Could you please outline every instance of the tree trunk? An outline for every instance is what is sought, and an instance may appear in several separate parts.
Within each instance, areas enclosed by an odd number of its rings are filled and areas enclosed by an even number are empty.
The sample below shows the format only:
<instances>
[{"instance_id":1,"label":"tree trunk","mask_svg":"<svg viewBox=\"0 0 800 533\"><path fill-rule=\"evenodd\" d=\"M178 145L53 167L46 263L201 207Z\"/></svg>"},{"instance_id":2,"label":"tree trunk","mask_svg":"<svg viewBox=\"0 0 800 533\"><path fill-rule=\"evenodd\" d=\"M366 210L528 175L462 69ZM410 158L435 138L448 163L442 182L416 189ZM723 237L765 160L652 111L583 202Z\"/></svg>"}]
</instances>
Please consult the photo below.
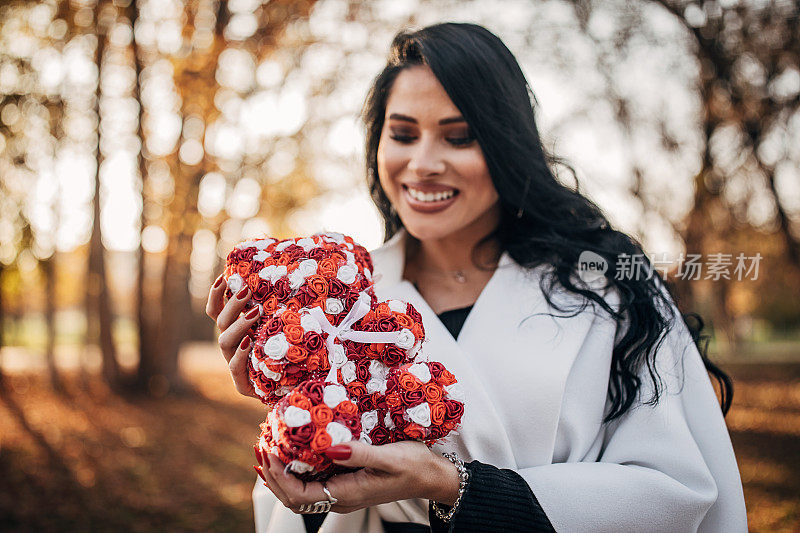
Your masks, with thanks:
<instances>
[{"instance_id":1,"label":"tree trunk","mask_svg":"<svg viewBox=\"0 0 800 533\"><path fill-rule=\"evenodd\" d=\"M56 331L55 318L56 280L55 253L48 258L40 262L43 272L45 280L45 312L46 334L46 343L45 354L51 385L55 391L63 392L63 385L57 367L55 359L55 339Z\"/></svg>"},{"instance_id":2,"label":"tree trunk","mask_svg":"<svg viewBox=\"0 0 800 533\"><path fill-rule=\"evenodd\" d=\"M100 76L102 72L102 62L106 40L106 31L97 21L103 2L98 2L95 8L95 15L97 46L95 59L98 70L98 82L95 98L95 109L98 119L98 126L96 156L96 170L94 183L93 214L93 223L89 246L88 276L87 277L89 293L95 301L92 307L97 316L87 316L87 322L97 321L99 342L102 358L102 377L113 388L118 387L120 372L112 331L113 323L105 266L104 247L102 241L100 210L100 168L102 161L102 155L100 147L100 107L101 91Z\"/></svg>"}]
</instances>

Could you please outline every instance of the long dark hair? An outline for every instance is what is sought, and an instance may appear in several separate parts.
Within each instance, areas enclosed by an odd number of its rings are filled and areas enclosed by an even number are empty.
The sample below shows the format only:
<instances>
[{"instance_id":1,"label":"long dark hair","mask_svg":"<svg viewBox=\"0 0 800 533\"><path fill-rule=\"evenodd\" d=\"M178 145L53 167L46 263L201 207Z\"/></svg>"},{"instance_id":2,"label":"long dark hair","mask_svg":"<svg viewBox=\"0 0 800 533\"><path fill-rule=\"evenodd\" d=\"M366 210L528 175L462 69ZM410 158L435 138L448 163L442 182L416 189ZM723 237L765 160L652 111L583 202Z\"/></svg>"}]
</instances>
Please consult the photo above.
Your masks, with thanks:
<instances>
[{"instance_id":1,"label":"long dark hair","mask_svg":"<svg viewBox=\"0 0 800 533\"><path fill-rule=\"evenodd\" d=\"M545 153L534 118L535 97L514 56L497 36L479 25L463 23L441 23L415 31L400 31L393 40L387 65L374 81L364 106L363 119L366 129L366 159L368 183L372 198L383 218L387 240L403 226L378 180L377 152L390 90L399 73L410 66L427 65L440 82L456 107L460 110L482 150L494 185L499 194L502 214L498 228L486 239L494 239L519 264L526 268L549 265L541 281L541 288L549 304L560 312L579 313L592 301L613 317L623 334L618 334L613 348L609 387L610 408L604 420L610 421L630 410L639 392L643 367L653 382L653 394L645 403L653 405L658 402L662 386L655 364L655 356L675 318L669 294L657 271L652 271L640 244L630 236L613 229L599 207L579 192L577 182L574 189L558 182L553 170L559 161ZM579 257L582 251L590 251L605 258L610 267L605 274L606 281L617 289L621 302L618 310L613 309L602 297L585 285L575 283ZM706 368L720 384L722 412L727 414L732 398L731 379L708 359L702 321L696 314L682 317L700 353ZM624 254L643 259L643 266L652 276L615 276L616 259ZM551 298L557 285L584 297L582 306L566 310Z\"/></svg>"}]
</instances>

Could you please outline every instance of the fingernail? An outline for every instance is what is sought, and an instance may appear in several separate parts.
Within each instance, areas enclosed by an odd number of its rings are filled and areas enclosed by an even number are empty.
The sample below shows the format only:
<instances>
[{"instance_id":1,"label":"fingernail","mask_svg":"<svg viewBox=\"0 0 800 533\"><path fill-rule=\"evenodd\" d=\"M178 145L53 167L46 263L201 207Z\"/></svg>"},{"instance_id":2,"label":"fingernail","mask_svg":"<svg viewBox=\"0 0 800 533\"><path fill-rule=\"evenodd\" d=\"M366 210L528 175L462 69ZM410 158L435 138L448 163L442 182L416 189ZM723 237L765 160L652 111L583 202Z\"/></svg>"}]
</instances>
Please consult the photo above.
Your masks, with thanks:
<instances>
[{"instance_id":1,"label":"fingernail","mask_svg":"<svg viewBox=\"0 0 800 533\"><path fill-rule=\"evenodd\" d=\"M249 289L245 286L237 293L236 298L241 299L243 299L247 294Z\"/></svg>"},{"instance_id":2,"label":"fingernail","mask_svg":"<svg viewBox=\"0 0 800 533\"><path fill-rule=\"evenodd\" d=\"M260 466L263 466L263 458L261 452L261 451L258 445L253 446L256 458Z\"/></svg>"},{"instance_id":3,"label":"fingernail","mask_svg":"<svg viewBox=\"0 0 800 533\"><path fill-rule=\"evenodd\" d=\"M327 448L323 453L324 455L333 460L345 460L350 458L352 451L348 446L338 445Z\"/></svg>"},{"instance_id":4,"label":"fingernail","mask_svg":"<svg viewBox=\"0 0 800 533\"><path fill-rule=\"evenodd\" d=\"M255 307L245 314L245 318L247 319L251 319L256 317L259 313L259 311L258 307Z\"/></svg>"},{"instance_id":5,"label":"fingernail","mask_svg":"<svg viewBox=\"0 0 800 533\"><path fill-rule=\"evenodd\" d=\"M219 276L213 286L215 288L219 287L224 280L224 278L223 276Z\"/></svg>"},{"instance_id":6,"label":"fingernail","mask_svg":"<svg viewBox=\"0 0 800 533\"><path fill-rule=\"evenodd\" d=\"M258 474L265 483L266 483L266 479L264 475L260 466L257 466L253 465L253 467Z\"/></svg>"},{"instance_id":7,"label":"fingernail","mask_svg":"<svg viewBox=\"0 0 800 533\"><path fill-rule=\"evenodd\" d=\"M245 336L242 340L240 344L240 349L244 350L248 349L251 343L251 340L249 336Z\"/></svg>"}]
</instances>

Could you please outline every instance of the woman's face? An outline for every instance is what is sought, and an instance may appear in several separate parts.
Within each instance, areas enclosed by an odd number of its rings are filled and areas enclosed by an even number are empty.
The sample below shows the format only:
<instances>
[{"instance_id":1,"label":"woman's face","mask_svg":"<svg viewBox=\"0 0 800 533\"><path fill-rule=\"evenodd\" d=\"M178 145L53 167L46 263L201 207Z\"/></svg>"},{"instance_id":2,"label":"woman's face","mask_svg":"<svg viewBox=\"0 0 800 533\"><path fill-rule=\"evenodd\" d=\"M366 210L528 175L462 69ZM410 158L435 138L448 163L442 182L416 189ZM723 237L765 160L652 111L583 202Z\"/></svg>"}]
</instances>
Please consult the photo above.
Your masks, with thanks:
<instances>
[{"instance_id":1,"label":"woman's face","mask_svg":"<svg viewBox=\"0 0 800 533\"><path fill-rule=\"evenodd\" d=\"M438 80L428 66L414 66L403 70L395 80L387 101L385 119L377 151L377 161L380 184L409 233L421 241L463 237L467 240L484 237L498 225L500 215L499 196L492 182L481 148L472 135L466 123Z\"/></svg>"}]
</instances>

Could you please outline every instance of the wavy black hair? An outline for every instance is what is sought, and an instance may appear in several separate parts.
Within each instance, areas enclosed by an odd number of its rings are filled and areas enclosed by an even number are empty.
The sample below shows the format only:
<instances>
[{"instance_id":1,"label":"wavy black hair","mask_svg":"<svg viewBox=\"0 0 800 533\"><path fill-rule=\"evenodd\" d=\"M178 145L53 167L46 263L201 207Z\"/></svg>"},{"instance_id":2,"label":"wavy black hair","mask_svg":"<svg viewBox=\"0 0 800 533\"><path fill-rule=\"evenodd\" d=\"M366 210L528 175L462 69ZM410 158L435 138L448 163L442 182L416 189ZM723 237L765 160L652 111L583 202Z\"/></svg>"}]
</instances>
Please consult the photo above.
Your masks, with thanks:
<instances>
[{"instance_id":1,"label":"wavy black hair","mask_svg":"<svg viewBox=\"0 0 800 533\"><path fill-rule=\"evenodd\" d=\"M377 153L390 89L401 70L418 65L428 66L462 114L482 150L495 188L499 193L502 215L497 229L484 240L495 240L519 264L527 269L547 265L540 285L547 301L556 310L573 317L593 301L612 316L619 326L613 350L608 392L610 404L604 421L618 419L634 405L645 371L653 383L652 395L644 404L657 404L663 386L655 365L655 356L676 318L668 290L657 271L648 270L653 277L615 276L616 259L624 254L644 258L644 269L651 269L640 244L632 237L613 228L599 207L580 193L576 177L574 189L557 180L554 169L562 162L545 152L534 118L535 97L515 57L498 37L482 26L466 23L440 23L415 31L401 30L392 41L387 67L374 79L361 115L366 129L367 178L372 198L382 216L387 240L404 226L381 187L378 176ZM621 302L616 311L598 293L576 280L579 254L588 250L605 258L610 267L605 274L606 281L617 289ZM729 377L707 358L707 340L701 333L704 324L697 314L682 316L707 369L719 383L722 411L726 415L732 401L732 383ZM557 287L582 296L583 305L567 310L554 301L553 292Z\"/></svg>"}]
</instances>

